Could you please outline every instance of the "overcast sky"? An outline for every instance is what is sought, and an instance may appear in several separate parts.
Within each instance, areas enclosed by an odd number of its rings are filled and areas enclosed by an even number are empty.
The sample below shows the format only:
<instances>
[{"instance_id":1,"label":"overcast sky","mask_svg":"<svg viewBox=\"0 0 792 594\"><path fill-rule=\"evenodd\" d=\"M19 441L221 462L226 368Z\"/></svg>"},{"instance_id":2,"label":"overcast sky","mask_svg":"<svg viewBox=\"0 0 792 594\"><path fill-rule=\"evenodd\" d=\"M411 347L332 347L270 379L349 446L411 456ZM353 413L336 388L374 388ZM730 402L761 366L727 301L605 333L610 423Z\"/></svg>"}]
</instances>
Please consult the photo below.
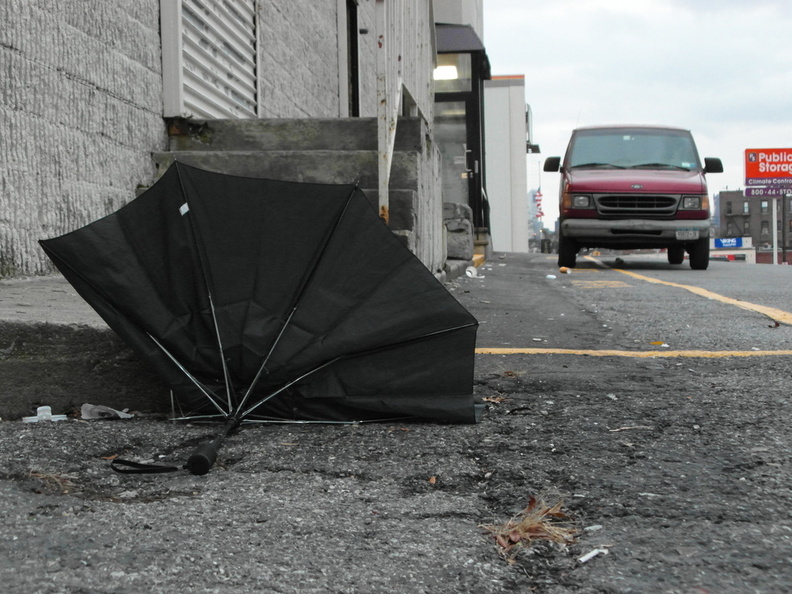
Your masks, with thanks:
<instances>
[{"instance_id":1,"label":"overcast sky","mask_svg":"<svg viewBox=\"0 0 792 594\"><path fill-rule=\"evenodd\" d=\"M528 157L528 186L533 189L541 182L546 216L545 225L550 227L557 214L558 175L541 172L541 164L546 156L563 155L571 130L578 126L617 123L647 123L683 127L692 130L702 157L721 157L726 172L708 175L710 192L744 188L744 149L749 148L792 148L792 6L785 0L484 0L484 42L494 75L523 74L526 80L526 102L531 105L534 126L533 141L541 146L542 156Z\"/></svg>"}]
</instances>

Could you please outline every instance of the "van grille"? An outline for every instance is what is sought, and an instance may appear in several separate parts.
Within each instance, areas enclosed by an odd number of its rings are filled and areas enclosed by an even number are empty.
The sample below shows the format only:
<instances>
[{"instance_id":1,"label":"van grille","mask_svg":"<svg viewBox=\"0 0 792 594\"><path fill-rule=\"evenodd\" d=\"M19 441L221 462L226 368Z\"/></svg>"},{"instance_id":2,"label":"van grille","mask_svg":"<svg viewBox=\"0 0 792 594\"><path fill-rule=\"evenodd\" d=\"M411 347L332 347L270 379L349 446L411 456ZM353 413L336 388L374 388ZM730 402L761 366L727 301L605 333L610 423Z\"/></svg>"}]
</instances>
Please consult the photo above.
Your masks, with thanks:
<instances>
[{"instance_id":1,"label":"van grille","mask_svg":"<svg viewBox=\"0 0 792 594\"><path fill-rule=\"evenodd\" d=\"M662 218L670 216L676 212L680 197L676 195L610 194L606 195L595 195L594 198L600 215L617 218L638 216L650 218Z\"/></svg>"}]
</instances>

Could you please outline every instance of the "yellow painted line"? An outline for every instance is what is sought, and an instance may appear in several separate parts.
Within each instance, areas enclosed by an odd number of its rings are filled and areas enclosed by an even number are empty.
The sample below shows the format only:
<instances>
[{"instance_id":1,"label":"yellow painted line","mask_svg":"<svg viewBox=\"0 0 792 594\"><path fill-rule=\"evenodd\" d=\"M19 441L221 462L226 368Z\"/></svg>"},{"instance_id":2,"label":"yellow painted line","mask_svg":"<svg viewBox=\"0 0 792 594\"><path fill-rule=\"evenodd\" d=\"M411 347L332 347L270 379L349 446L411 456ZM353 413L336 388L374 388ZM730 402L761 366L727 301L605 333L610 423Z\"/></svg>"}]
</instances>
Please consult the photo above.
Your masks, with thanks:
<instances>
[{"instance_id":1,"label":"yellow painted line","mask_svg":"<svg viewBox=\"0 0 792 594\"><path fill-rule=\"evenodd\" d=\"M703 297L723 303L736 306L744 309L762 314L780 323L792 325L792 313L785 311L740 300L724 296L699 287L666 281L657 279L619 268L613 268L608 266L594 258L587 256L586 258L599 265L640 280L652 283L665 285L683 289Z\"/></svg>"},{"instance_id":2,"label":"yellow painted line","mask_svg":"<svg viewBox=\"0 0 792 594\"><path fill-rule=\"evenodd\" d=\"M747 302L718 294L699 287L659 280L626 270L620 269L613 269L623 274L652 283L665 285L683 289L703 297L759 313L767 316L780 323L788 324L792 324L792 313L786 311Z\"/></svg>"},{"instance_id":3,"label":"yellow painted line","mask_svg":"<svg viewBox=\"0 0 792 594\"><path fill-rule=\"evenodd\" d=\"M562 349L556 348L489 348L485 347L475 349L475 354L516 355L521 354L534 355L551 354L596 356L603 357L609 356L614 357L653 358L657 357L666 358L711 358L744 357L792 356L792 350L768 351L710 351L700 350L678 351L661 350L649 351L601 350Z\"/></svg>"}]
</instances>

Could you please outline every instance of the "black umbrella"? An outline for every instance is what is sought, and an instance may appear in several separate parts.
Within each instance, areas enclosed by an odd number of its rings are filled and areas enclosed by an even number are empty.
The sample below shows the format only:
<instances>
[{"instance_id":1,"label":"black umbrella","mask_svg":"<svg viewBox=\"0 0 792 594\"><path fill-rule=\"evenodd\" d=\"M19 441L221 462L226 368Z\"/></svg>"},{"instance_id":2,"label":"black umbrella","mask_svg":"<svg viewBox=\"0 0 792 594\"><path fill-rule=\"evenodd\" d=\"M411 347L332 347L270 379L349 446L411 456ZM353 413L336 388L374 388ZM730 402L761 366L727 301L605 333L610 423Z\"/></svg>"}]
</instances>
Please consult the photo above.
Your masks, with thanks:
<instances>
[{"instance_id":1,"label":"black umbrella","mask_svg":"<svg viewBox=\"0 0 792 594\"><path fill-rule=\"evenodd\" d=\"M358 186L297 183L225 175L175 163L151 188L113 214L60 237L41 241L43 249L81 296L98 312L111 328L162 375L189 418L213 418L226 422L220 437L197 450L185 467L201 475L213 465L221 440L242 422L355 422L413 417L446 422L476 422L476 410L472 396L473 362L477 322L383 223Z\"/></svg>"}]
</instances>

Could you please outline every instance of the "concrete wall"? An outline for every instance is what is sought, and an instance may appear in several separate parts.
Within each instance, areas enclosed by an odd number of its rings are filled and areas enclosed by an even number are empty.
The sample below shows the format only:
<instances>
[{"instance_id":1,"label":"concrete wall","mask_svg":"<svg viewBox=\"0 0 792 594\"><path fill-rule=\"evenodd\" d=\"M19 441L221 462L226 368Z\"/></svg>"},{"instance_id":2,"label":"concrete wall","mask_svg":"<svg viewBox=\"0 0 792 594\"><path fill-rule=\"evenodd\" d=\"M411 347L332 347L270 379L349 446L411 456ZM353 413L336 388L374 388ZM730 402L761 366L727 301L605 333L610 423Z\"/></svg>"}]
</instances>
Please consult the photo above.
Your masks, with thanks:
<instances>
[{"instance_id":1,"label":"concrete wall","mask_svg":"<svg viewBox=\"0 0 792 594\"><path fill-rule=\"evenodd\" d=\"M337 0L292 0L285 2L278 0L260 0L259 17L260 68L259 73L262 96L260 102L262 109L260 116L265 118L316 117L338 117L340 110L339 102L337 12Z\"/></svg>"},{"instance_id":2,"label":"concrete wall","mask_svg":"<svg viewBox=\"0 0 792 594\"><path fill-rule=\"evenodd\" d=\"M150 153L167 149L167 135L163 119L160 23L160 0L1 0L0 5L0 185L0 277L45 274L54 270L36 242L40 238L58 236L114 211L133 198L137 187L150 185L157 172ZM323 118L340 116L338 10L345 10L345 0L259 0L260 116L266 118ZM368 118L377 115L375 0L358 1L359 28L368 31L359 35L361 115ZM439 189L431 187L422 198L419 216L435 220L426 223L426 233L441 229ZM411 0L411 10L428 13L430 0ZM428 267L437 267L436 247L429 247ZM427 16L407 27L432 28ZM431 99L424 115L431 126Z\"/></svg>"},{"instance_id":3,"label":"concrete wall","mask_svg":"<svg viewBox=\"0 0 792 594\"><path fill-rule=\"evenodd\" d=\"M117 209L133 196L136 185L151 181L155 169L148 152L165 147L166 137L162 119L161 72L159 29L159 5L157 0L82 0L78 2L57 2L50 0L2 0L0 8L0 136L0 276L41 274L52 269L36 242L39 238L58 235Z\"/></svg>"}]
</instances>

